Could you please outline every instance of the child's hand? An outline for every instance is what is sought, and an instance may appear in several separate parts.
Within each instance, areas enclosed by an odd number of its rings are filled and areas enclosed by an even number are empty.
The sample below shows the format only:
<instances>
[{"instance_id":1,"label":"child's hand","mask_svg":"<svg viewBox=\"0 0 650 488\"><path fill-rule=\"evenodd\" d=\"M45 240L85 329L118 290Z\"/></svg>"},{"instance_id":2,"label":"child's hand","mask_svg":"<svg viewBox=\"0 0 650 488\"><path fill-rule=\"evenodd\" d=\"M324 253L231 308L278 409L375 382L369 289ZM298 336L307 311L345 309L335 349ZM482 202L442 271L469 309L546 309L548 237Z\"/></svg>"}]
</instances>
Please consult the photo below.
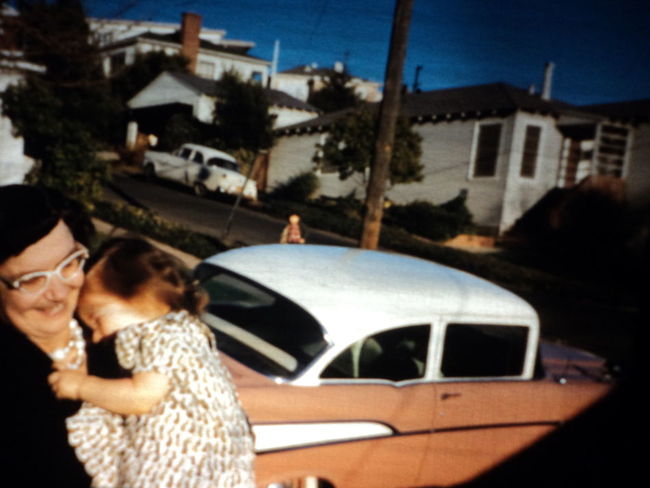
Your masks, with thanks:
<instances>
[{"instance_id":1,"label":"child's hand","mask_svg":"<svg viewBox=\"0 0 650 488\"><path fill-rule=\"evenodd\" d=\"M57 398L62 399L80 400L81 385L87 376L84 372L77 370L61 370L51 373L48 378L48 381Z\"/></svg>"}]
</instances>

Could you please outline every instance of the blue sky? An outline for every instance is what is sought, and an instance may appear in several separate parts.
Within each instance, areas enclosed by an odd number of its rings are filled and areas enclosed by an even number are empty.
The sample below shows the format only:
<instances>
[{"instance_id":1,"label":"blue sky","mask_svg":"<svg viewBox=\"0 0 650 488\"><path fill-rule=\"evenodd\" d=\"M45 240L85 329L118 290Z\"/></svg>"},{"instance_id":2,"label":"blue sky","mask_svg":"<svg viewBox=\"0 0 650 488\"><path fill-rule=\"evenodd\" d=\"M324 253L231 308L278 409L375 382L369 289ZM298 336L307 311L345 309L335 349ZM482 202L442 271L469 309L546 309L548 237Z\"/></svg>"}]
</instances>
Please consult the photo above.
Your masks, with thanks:
<instances>
[{"instance_id":1,"label":"blue sky","mask_svg":"<svg viewBox=\"0 0 650 488\"><path fill-rule=\"evenodd\" d=\"M545 62L554 61L553 97L575 104L601 103L650 97L650 36L646 33L650 22L650 0L549 0L543 3L524 0L414 0L414 5L403 81L412 87L416 66L422 65L419 80L421 90L427 90L503 81L524 88L534 85L540 90ZM178 22L183 11L201 13L204 26L227 30L227 38L253 41L256 45L250 54L271 61L275 40L280 40L279 70L284 70L303 64L316 63L320 66L331 66L336 60L347 60L351 74L383 82L395 0L86 0L85 5L90 16Z\"/></svg>"}]
</instances>

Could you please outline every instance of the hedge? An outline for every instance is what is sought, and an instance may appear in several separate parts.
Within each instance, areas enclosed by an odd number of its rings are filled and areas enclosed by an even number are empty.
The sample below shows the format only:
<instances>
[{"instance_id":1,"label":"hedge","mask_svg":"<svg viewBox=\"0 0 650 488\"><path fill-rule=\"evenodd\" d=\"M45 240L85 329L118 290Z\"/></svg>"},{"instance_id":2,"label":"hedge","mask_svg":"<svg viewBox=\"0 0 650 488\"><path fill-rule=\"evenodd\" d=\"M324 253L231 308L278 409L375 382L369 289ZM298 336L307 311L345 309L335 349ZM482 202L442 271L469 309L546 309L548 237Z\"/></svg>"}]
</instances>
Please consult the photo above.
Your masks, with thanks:
<instances>
[{"instance_id":1,"label":"hedge","mask_svg":"<svg viewBox=\"0 0 650 488\"><path fill-rule=\"evenodd\" d=\"M202 259L228 249L226 245L213 237L193 232L179 225L166 220L151 212L137 207L125 204L118 204L102 201L96 203L93 215L98 218L125 229L145 235Z\"/></svg>"}]
</instances>

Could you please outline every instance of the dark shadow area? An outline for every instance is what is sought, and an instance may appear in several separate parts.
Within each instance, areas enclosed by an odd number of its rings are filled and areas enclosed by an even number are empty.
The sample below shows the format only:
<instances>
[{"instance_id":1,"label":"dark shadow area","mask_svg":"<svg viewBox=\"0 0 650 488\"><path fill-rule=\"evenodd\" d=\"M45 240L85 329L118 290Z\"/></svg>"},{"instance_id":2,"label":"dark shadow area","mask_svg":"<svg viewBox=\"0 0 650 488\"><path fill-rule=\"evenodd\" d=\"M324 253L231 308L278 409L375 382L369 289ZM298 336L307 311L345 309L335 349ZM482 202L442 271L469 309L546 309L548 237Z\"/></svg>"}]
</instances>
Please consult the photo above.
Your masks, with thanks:
<instances>
[{"instance_id":1,"label":"dark shadow area","mask_svg":"<svg viewBox=\"0 0 650 488\"><path fill-rule=\"evenodd\" d=\"M641 335L642 326L650 321L650 304L642 302L640 319L635 330L631 346L625 359L620 365L621 371L617 384L610 394L601 401L539 442L471 482L463 484L461 488L520 487L533 488L628 487L637 486L644 477L646 429L647 422L644 390L648 379L641 375L647 368L642 367L644 342ZM647 296L648 286L644 284L641 294Z\"/></svg>"},{"instance_id":2,"label":"dark shadow area","mask_svg":"<svg viewBox=\"0 0 650 488\"><path fill-rule=\"evenodd\" d=\"M627 487L636 486L642 478L645 439L641 431L646 422L641 415L640 383L626 380L609 396L589 410L528 449L475 480L460 486L468 488L509 487L545 488L607 487Z\"/></svg>"},{"instance_id":3,"label":"dark shadow area","mask_svg":"<svg viewBox=\"0 0 650 488\"><path fill-rule=\"evenodd\" d=\"M512 262L543 270L565 278L576 279L614 288L627 289L633 285L628 278L637 271L640 249L648 228L648 208L631 208L625 198L623 183L620 179L607 176L593 176L570 188L553 188L526 212L503 237L500 243L503 247L502 257Z\"/></svg>"}]
</instances>

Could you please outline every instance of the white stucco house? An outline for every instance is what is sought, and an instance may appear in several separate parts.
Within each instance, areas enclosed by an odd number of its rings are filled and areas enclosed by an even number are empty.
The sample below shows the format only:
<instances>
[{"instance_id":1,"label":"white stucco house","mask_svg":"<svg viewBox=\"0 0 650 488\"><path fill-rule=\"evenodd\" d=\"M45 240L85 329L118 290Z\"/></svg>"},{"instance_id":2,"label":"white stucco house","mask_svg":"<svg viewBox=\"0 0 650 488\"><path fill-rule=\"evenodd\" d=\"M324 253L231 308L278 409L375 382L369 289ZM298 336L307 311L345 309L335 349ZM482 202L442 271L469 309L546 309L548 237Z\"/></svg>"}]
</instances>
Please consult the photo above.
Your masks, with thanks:
<instances>
[{"instance_id":1,"label":"white stucco house","mask_svg":"<svg viewBox=\"0 0 650 488\"><path fill-rule=\"evenodd\" d=\"M636 194L650 193L650 173L648 155L649 139L647 101L645 126L630 116L608 115L608 110L579 107L551 99L549 90L540 95L503 83L482 85L406 94L403 98L402 114L410 119L414 128L422 137L423 181L415 183L393 185L387 192L386 197L399 205L420 199L439 205L466 190L468 207L478 225L501 234L513 225L518 218L552 188L573 186L589 175L608 174L630 181L630 191ZM324 142L330 125L338 114L327 115L278 130L278 139L270 155L266 191L306 171L315 171L321 182L321 194L334 197L354 194L361 199L365 196L366 175L357 174L342 182L335 170L316 166L313 160L318 151L317 144Z\"/></svg>"},{"instance_id":2,"label":"white stucco house","mask_svg":"<svg viewBox=\"0 0 650 488\"><path fill-rule=\"evenodd\" d=\"M161 129L154 127L151 123L152 118L160 127L171 114L185 111L201 122L212 124L217 97L215 81L190 74L174 72L163 72L144 88L128 101L128 106L131 110L132 120L143 126L141 131L147 132L160 133ZM274 127L278 128L299 123L316 117L320 114L316 108L283 92L267 88L263 88L268 101L270 105L269 110L274 116ZM149 127L144 127L147 123L145 119L149 120Z\"/></svg>"},{"instance_id":3,"label":"white stucco house","mask_svg":"<svg viewBox=\"0 0 650 488\"><path fill-rule=\"evenodd\" d=\"M266 86L268 79L270 62L250 55L248 51L255 46L254 42L226 39L224 30L206 28L201 26L202 18L198 14L186 12L182 16L181 24L113 19L88 19L92 39L100 49L100 54L105 75L109 76L124 66L132 64L138 55L154 51L161 51L168 55L182 54L190 60L189 67L191 72L205 78L216 80L226 71L236 71L244 79L255 79Z\"/></svg>"},{"instance_id":4,"label":"white stucco house","mask_svg":"<svg viewBox=\"0 0 650 488\"><path fill-rule=\"evenodd\" d=\"M275 73L271 76L270 87L285 92L300 100L307 101L311 92L321 90L325 85L326 81L332 70L339 72L344 71L344 64L338 61L332 68L327 68L319 67L315 64L298 66L281 72ZM351 76L349 83L361 100L369 102L378 102L382 99L381 83L368 80L359 77Z\"/></svg>"}]
</instances>

